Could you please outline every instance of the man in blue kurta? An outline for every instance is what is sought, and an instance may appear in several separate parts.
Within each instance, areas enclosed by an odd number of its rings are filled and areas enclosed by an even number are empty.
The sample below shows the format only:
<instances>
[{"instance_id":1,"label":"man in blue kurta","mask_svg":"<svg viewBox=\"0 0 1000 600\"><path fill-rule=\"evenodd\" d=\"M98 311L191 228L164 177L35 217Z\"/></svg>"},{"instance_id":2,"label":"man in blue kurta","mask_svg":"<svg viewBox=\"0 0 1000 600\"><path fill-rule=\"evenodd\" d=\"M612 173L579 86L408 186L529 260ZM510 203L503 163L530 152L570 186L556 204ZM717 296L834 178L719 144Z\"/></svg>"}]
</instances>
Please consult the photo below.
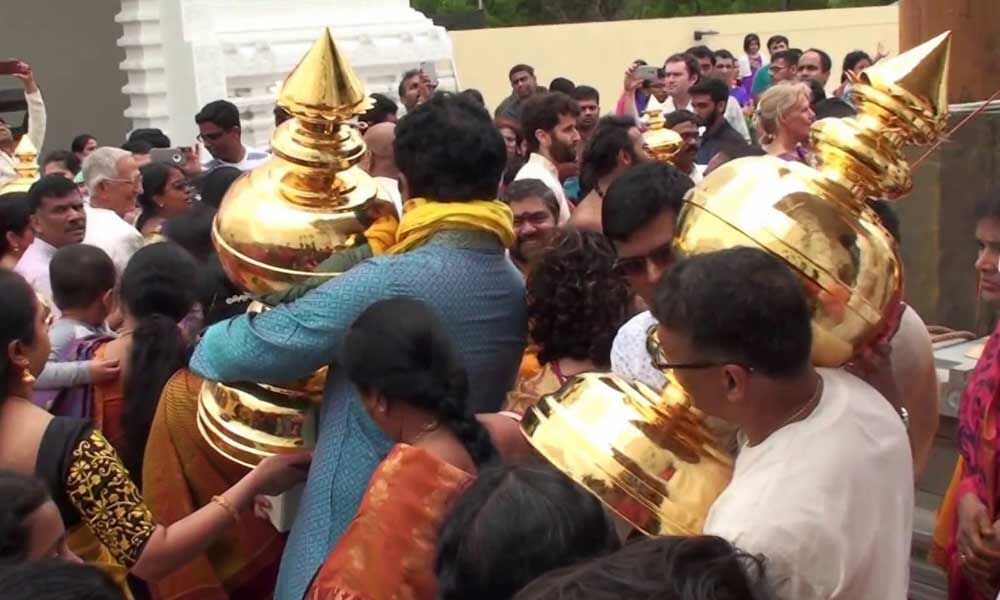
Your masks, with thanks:
<instances>
[{"instance_id":1,"label":"man in blue kurta","mask_svg":"<svg viewBox=\"0 0 1000 600\"><path fill-rule=\"evenodd\" d=\"M485 110L458 96L438 95L406 116L396 129L395 154L409 197L393 246L384 254L368 260L296 300L255 317L243 315L208 328L191 361L192 370L208 379L225 382L243 381L280 382L295 380L335 361L348 327L363 310L379 299L407 296L429 304L443 321L463 357L471 385L469 404L477 412L496 412L514 382L526 340L526 318L523 280L506 256L505 248L513 242L512 216L506 206L494 200L506 157L504 143ZM357 392L335 366L327 381L314 457L302 503L283 556L275 598L279 600L300 600L314 574L354 516L373 470L389 451L392 443L366 415Z\"/></svg>"}]
</instances>

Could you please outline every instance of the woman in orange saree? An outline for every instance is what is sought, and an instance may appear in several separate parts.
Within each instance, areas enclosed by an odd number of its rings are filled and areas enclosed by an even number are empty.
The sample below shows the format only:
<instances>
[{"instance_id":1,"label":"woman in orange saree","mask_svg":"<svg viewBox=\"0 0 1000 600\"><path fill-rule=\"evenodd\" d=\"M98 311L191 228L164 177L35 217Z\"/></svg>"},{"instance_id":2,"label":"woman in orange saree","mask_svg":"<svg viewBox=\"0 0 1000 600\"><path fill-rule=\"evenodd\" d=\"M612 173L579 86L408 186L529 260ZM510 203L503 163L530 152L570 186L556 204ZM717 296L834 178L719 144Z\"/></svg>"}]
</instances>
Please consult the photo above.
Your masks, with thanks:
<instances>
[{"instance_id":1,"label":"woman in orange saree","mask_svg":"<svg viewBox=\"0 0 1000 600\"><path fill-rule=\"evenodd\" d=\"M185 369L176 373L164 387L148 438L143 466L144 498L157 521L166 525L180 521L223 492L248 473L249 469L233 462L212 449L199 433L196 418L202 379ZM240 515L236 526L227 530L206 549L185 566L149 586L157 600L265 600L272 597L285 538L270 523L247 512Z\"/></svg>"},{"instance_id":2,"label":"woman in orange saree","mask_svg":"<svg viewBox=\"0 0 1000 600\"><path fill-rule=\"evenodd\" d=\"M386 459L376 468L355 518L319 570L305 598L312 600L435 599L437 586L432 570L437 531L449 507L474 477L479 467L497 457L487 429L467 409L465 403L469 385L466 373L440 321L426 305L411 299L399 298L374 303L359 316L347 334L339 366L360 390L365 412L396 444Z\"/></svg>"},{"instance_id":3,"label":"woman in orange saree","mask_svg":"<svg viewBox=\"0 0 1000 600\"><path fill-rule=\"evenodd\" d=\"M940 508L930 558L947 571L948 576L949 600L993 600L1000 589L1000 523L998 519L998 500L1000 493L998 488L997 455L1000 450L1000 418L1000 328L990 337L962 395L957 440L960 455L951 483Z\"/></svg>"}]
</instances>

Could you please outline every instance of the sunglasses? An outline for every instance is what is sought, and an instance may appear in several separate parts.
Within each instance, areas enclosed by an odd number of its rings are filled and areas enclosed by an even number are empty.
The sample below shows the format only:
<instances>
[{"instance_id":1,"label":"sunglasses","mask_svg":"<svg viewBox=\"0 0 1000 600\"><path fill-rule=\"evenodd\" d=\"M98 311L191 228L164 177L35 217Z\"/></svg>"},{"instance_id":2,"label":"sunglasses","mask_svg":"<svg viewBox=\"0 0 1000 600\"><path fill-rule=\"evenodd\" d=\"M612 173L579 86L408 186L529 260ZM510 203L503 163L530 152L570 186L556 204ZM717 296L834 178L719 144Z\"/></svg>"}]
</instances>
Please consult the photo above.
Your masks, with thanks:
<instances>
[{"instance_id":1,"label":"sunglasses","mask_svg":"<svg viewBox=\"0 0 1000 600\"><path fill-rule=\"evenodd\" d=\"M655 249L643 256L625 258L617 260L614 267L621 275L635 277L644 275L647 271L647 263L651 262L656 266L660 268L665 268L672 264L674 256L673 252L672 243L667 243Z\"/></svg>"},{"instance_id":2,"label":"sunglasses","mask_svg":"<svg viewBox=\"0 0 1000 600\"><path fill-rule=\"evenodd\" d=\"M668 360L663 351L658 335L657 325L653 325L648 328L646 336L646 349L652 360L653 366L662 372L682 370L696 370L722 366L729 364L734 364L743 368L752 374L753 368L747 365L741 363L710 361L699 361L684 363L673 363Z\"/></svg>"}]
</instances>

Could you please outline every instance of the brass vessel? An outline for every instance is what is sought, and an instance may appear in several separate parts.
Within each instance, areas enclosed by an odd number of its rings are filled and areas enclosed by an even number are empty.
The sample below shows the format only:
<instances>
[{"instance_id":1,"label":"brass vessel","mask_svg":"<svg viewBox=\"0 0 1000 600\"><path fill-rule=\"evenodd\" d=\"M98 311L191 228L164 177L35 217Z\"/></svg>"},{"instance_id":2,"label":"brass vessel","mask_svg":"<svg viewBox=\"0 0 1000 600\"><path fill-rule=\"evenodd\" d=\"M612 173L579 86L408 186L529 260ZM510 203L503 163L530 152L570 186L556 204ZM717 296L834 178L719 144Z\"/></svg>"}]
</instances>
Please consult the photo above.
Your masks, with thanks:
<instances>
[{"instance_id":1,"label":"brass vessel","mask_svg":"<svg viewBox=\"0 0 1000 600\"><path fill-rule=\"evenodd\" d=\"M367 110L370 102L357 76L337 48L327 28L284 82L277 103L294 117L278 127L272 136L272 159L240 177L227 192L214 223L212 235L222 266L230 280L257 300L249 311L258 313L281 301L285 295L318 285L340 274L350 265L339 259L341 253L365 244L364 230L379 216L396 212L373 179L357 166L366 149L359 130L348 121ZM253 466L269 455L304 450L314 445L316 405L321 401L327 367L300 381L271 386L259 383L205 382L199 397L198 424L203 437L220 453L243 465Z\"/></svg>"},{"instance_id":2,"label":"brass vessel","mask_svg":"<svg viewBox=\"0 0 1000 600\"><path fill-rule=\"evenodd\" d=\"M644 112L645 122L647 129L643 133L643 140L649 149L650 153L656 161L672 164L674 157L683 149L684 143L680 135L676 132L666 127L661 109L653 109Z\"/></svg>"},{"instance_id":3,"label":"brass vessel","mask_svg":"<svg viewBox=\"0 0 1000 600\"><path fill-rule=\"evenodd\" d=\"M714 434L706 427L703 415L676 386L668 386L660 397L640 383L631 384L612 374L588 373L573 378L558 392L545 396L524 414L521 427L528 441L551 463L587 489L631 526L648 535L699 535L710 506L730 481L733 467L732 459L719 445Z\"/></svg>"},{"instance_id":4,"label":"brass vessel","mask_svg":"<svg viewBox=\"0 0 1000 600\"><path fill-rule=\"evenodd\" d=\"M694 188L679 216L674 245L680 255L692 255L738 246L754 246L768 251L787 262L801 277L812 300L814 336L812 358L815 365L835 367L844 364L876 337L894 325L902 295L902 267L895 242L866 203L869 197L895 199L908 192L912 185L909 166L901 152L906 144L932 144L943 130L947 115L946 77L951 33L945 33L892 59L883 60L854 79L857 116L843 119L824 119L813 124L811 133L814 167L770 157L745 158L725 164Z\"/></svg>"},{"instance_id":5,"label":"brass vessel","mask_svg":"<svg viewBox=\"0 0 1000 600\"><path fill-rule=\"evenodd\" d=\"M0 194L19 192L27 192L30 188L40 177L40 172L37 160L38 151L27 135L23 135L16 147L14 153L14 170L18 176L14 179L10 180L0 188Z\"/></svg>"}]
</instances>

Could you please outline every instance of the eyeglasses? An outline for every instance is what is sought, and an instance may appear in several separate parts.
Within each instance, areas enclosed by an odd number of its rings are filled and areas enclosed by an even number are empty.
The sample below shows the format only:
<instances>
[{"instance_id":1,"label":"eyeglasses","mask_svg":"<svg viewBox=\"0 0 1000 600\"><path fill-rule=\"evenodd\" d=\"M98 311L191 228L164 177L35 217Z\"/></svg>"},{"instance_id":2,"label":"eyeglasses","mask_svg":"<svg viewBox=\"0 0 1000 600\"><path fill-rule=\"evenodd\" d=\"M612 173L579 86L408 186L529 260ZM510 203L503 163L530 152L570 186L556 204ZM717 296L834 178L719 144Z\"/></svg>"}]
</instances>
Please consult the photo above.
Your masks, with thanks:
<instances>
[{"instance_id":1,"label":"eyeglasses","mask_svg":"<svg viewBox=\"0 0 1000 600\"><path fill-rule=\"evenodd\" d=\"M658 335L657 325L653 325L648 328L646 338L646 349L651 358L653 366L660 371L694 370L703 369L733 364L739 366L752 373L754 369L747 365L741 363L710 361L697 361L685 363L672 363L666 357L663 351Z\"/></svg>"},{"instance_id":2,"label":"eyeglasses","mask_svg":"<svg viewBox=\"0 0 1000 600\"><path fill-rule=\"evenodd\" d=\"M614 267L622 275L634 277L640 276L646 273L647 269L647 263L651 262L656 266L660 268L664 268L670 265L673 261L673 254L672 243L668 243L654 249L644 256L630 257L617 260Z\"/></svg>"},{"instance_id":3,"label":"eyeglasses","mask_svg":"<svg viewBox=\"0 0 1000 600\"><path fill-rule=\"evenodd\" d=\"M210 141L216 141L226 134L228 130L224 130L205 134L199 134L196 139L201 142Z\"/></svg>"}]
</instances>

